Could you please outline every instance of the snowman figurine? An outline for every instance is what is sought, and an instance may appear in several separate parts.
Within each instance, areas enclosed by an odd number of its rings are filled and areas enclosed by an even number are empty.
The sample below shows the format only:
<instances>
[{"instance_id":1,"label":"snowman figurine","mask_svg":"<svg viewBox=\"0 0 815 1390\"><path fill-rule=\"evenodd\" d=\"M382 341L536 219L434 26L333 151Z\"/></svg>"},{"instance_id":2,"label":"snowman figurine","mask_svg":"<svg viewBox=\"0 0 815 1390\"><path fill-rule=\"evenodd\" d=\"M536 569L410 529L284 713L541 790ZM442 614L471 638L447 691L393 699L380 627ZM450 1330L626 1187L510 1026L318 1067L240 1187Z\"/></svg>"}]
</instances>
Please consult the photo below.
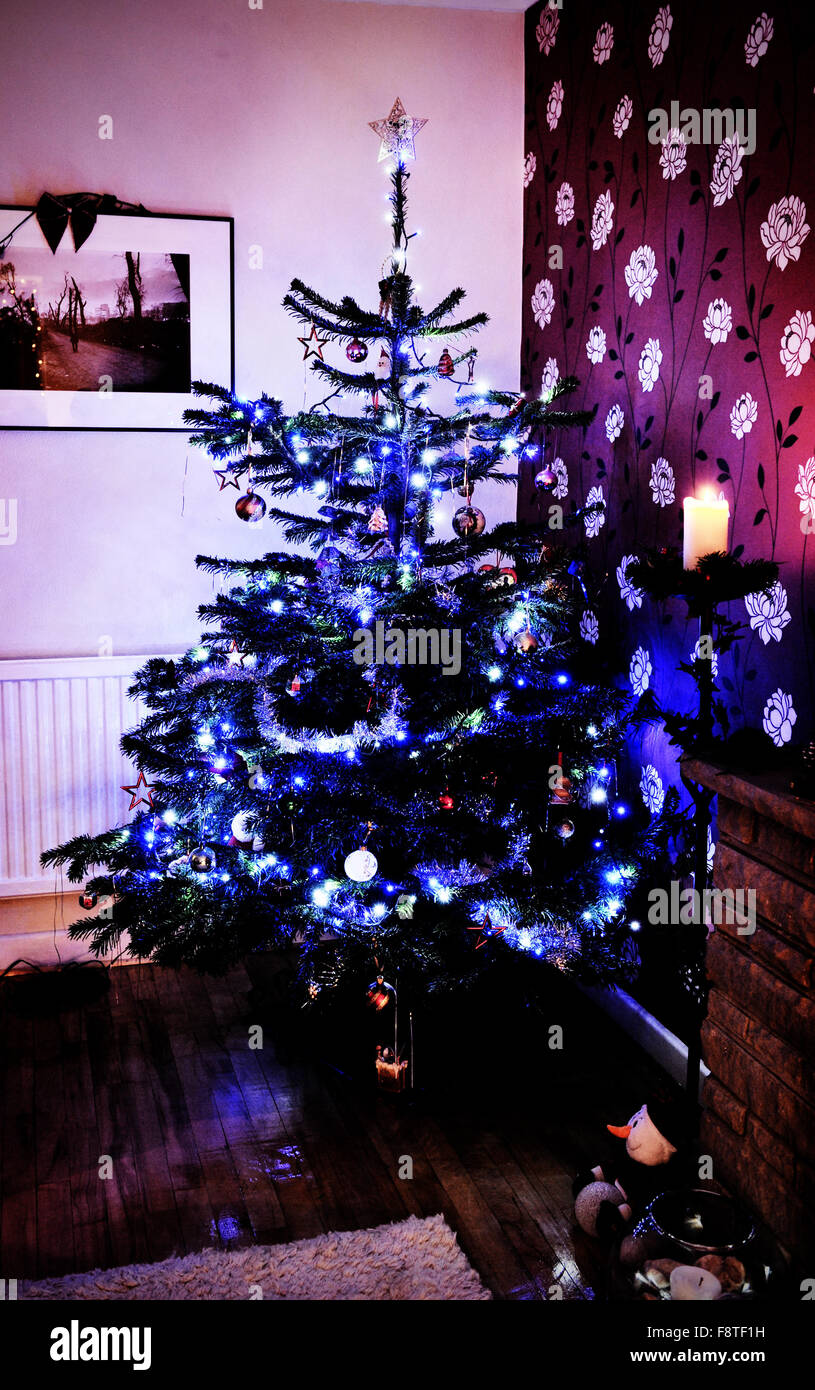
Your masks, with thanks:
<instances>
[{"instance_id":1,"label":"snowman figurine","mask_svg":"<svg viewBox=\"0 0 815 1390\"><path fill-rule=\"evenodd\" d=\"M672 1106L657 1101L641 1107L624 1126L607 1125L608 1132L625 1142L625 1152L612 1164L598 1165L577 1175L572 1188L575 1199L575 1216L579 1226L588 1234L606 1239L618 1237L631 1220L633 1203L639 1209L659 1191L679 1182L677 1169L680 1165L680 1135Z\"/></svg>"}]
</instances>

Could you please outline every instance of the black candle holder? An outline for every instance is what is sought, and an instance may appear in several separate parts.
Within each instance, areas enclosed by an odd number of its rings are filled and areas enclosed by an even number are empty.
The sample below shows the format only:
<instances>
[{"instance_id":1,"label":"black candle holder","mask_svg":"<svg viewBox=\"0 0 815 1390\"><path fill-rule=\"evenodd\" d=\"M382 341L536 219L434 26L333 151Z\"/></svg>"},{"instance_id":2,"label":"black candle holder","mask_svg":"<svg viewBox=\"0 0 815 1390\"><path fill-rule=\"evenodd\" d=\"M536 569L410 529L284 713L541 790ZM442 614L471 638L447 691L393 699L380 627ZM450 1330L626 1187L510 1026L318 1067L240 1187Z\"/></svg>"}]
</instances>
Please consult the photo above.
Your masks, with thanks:
<instances>
[{"instance_id":1,"label":"black candle holder","mask_svg":"<svg viewBox=\"0 0 815 1390\"><path fill-rule=\"evenodd\" d=\"M699 618L699 644L691 672L698 688L698 712L692 716L660 710L651 696L652 713L663 721L672 741L686 754L702 757L713 752L716 745L714 733L717 713L722 721L723 709L717 711L713 671L714 635L719 654L729 649L739 636L740 625L719 614L719 606L757 592L766 592L778 578L778 565L762 559L743 562L731 552L714 552L700 558L694 570L686 570L677 550L652 550L626 567L626 579L651 598L662 601L677 597L686 603L689 618ZM709 886L708 843L712 819L712 804L715 793L682 774L682 781L694 803L692 869L697 903L704 904ZM705 998L701 998L689 1037L686 1078L686 1097L694 1115L697 1111L701 1052L701 1028L705 1011ZM690 958L692 971L703 974L708 929L703 922L691 928Z\"/></svg>"}]
</instances>

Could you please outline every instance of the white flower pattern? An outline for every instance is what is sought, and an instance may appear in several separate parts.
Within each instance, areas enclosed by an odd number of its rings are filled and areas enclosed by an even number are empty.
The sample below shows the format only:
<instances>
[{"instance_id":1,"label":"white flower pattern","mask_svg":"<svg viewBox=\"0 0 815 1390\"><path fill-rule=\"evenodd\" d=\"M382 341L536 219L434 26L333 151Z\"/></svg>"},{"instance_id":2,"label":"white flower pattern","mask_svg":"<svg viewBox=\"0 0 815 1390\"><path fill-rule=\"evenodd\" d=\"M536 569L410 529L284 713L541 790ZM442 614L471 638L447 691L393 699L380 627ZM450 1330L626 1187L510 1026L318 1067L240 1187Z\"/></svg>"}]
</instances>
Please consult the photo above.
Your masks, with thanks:
<instances>
[{"instance_id":1,"label":"white flower pattern","mask_svg":"<svg viewBox=\"0 0 815 1390\"><path fill-rule=\"evenodd\" d=\"M797 311L787 325L781 339L779 356L787 377L800 375L804 365L810 360L815 331L811 311Z\"/></svg>"},{"instance_id":2,"label":"white flower pattern","mask_svg":"<svg viewBox=\"0 0 815 1390\"><path fill-rule=\"evenodd\" d=\"M626 603L629 611L640 608L644 597L644 592L630 582L626 576L627 567L635 561L637 557L633 553L623 556L616 570L616 575L622 600Z\"/></svg>"},{"instance_id":3,"label":"white flower pattern","mask_svg":"<svg viewBox=\"0 0 815 1390\"><path fill-rule=\"evenodd\" d=\"M664 179L675 180L684 170L687 163L687 149L686 142L679 128L672 127L661 144L660 162Z\"/></svg>"},{"instance_id":4,"label":"white flower pattern","mask_svg":"<svg viewBox=\"0 0 815 1390\"><path fill-rule=\"evenodd\" d=\"M595 62L602 66L610 57L614 41L613 25L605 21L598 29L592 51Z\"/></svg>"},{"instance_id":5,"label":"white flower pattern","mask_svg":"<svg viewBox=\"0 0 815 1390\"><path fill-rule=\"evenodd\" d=\"M613 132L616 138L621 139L624 133L628 128L633 112L633 104L631 99L628 95L624 95L618 103L612 118L612 124Z\"/></svg>"},{"instance_id":6,"label":"white flower pattern","mask_svg":"<svg viewBox=\"0 0 815 1390\"><path fill-rule=\"evenodd\" d=\"M652 391L659 377L659 370L663 357L659 339L649 338L641 353L638 365L638 378L643 392L647 393Z\"/></svg>"},{"instance_id":7,"label":"white flower pattern","mask_svg":"<svg viewBox=\"0 0 815 1390\"><path fill-rule=\"evenodd\" d=\"M713 345L726 343L727 339L732 328L732 308L724 298L717 298L709 303L707 313L703 321L703 327L705 336Z\"/></svg>"},{"instance_id":8,"label":"white flower pattern","mask_svg":"<svg viewBox=\"0 0 815 1390\"><path fill-rule=\"evenodd\" d=\"M590 538L596 537L605 522L605 510L599 510L599 504L606 506L602 486L593 486L588 492L585 504L586 508L598 506L598 510L583 517L586 536Z\"/></svg>"},{"instance_id":9,"label":"white flower pattern","mask_svg":"<svg viewBox=\"0 0 815 1390\"><path fill-rule=\"evenodd\" d=\"M632 656L629 669L629 679L635 696L641 697L649 687L653 669L648 651L643 647L638 647Z\"/></svg>"},{"instance_id":10,"label":"white flower pattern","mask_svg":"<svg viewBox=\"0 0 815 1390\"><path fill-rule=\"evenodd\" d=\"M551 322L555 302L552 282L547 278L538 282L532 295L531 304L535 321L542 329Z\"/></svg>"},{"instance_id":11,"label":"white flower pattern","mask_svg":"<svg viewBox=\"0 0 815 1390\"><path fill-rule=\"evenodd\" d=\"M607 343L605 331L599 325L591 328L586 345L586 352L590 362L594 365L601 364L605 356Z\"/></svg>"},{"instance_id":12,"label":"white flower pattern","mask_svg":"<svg viewBox=\"0 0 815 1390\"><path fill-rule=\"evenodd\" d=\"M753 426L756 422L758 413L758 406L751 393L745 392L734 404L730 413L730 423L731 431L738 440L751 432Z\"/></svg>"},{"instance_id":13,"label":"white flower pattern","mask_svg":"<svg viewBox=\"0 0 815 1390\"><path fill-rule=\"evenodd\" d=\"M745 43L745 55L747 64L752 67L757 66L759 59L766 54L769 43L773 36L773 19L763 11L757 18L751 27Z\"/></svg>"},{"instance_id":14,"label":"white flower pattern","mask_svg":"<svg viewBox=\"0 0 815 1390\"><path fill-rule=\"evenodd\" d=\"M574 190L570 182L564 181L561 185L556 195L555 206L556 217L558 225L565 226L574 218L575 210Z\"/></svg>"},{"instance_id":15,"label":"white flower pattern","mask_svg":"<svg viewBox=\"0 0 815 1390\"><path fill-rule=\"evenodd\" d=\"M806 296L807 290L799 288L807 284L815 253L813 243L807 243L810 233L807 200L799 195L807 190L802 174L798 192L783 192L785 186L795 188L794 170L788 182L785 172L770 197L759 207L759 198L756 198L754 219L748 222L748 236L752 244L749 254L752 260L770 266L774 272L787 272L787 289L792 291L793 299L779 298L778 279L773 272L772 289L765 295L762 286L765 279L757 264L748 269L749 279L745 276L745 288L752 279L761 293L758 304L749 303L747 309L742 309L741 296L732 275L722 280L728 269L714 270L711 279L732 288L737 297L732 303L722 296L710 299L705 312L700 279L699 290L694 283L689 289L687 281L696 274L692 259L682 258L683 242L681 232L678 251L675 242L666 240L663 261L662 251L661 209L668 200L674 224L681 220L672 192L679 197L683 179L688 180L689 156L692 168L704 169L691 148L695 136L682 133L680 120L663 134L669 122L664 121L655 153L662 177L656 176L656 183L663 188L661 196L657 193L657 224L654 226L650 206L647 219L643 208L642 229L638 236L630 225L624 240L622 230L616 232L625 249L618 268L614 248L615 226L621 229L626 220L621 211L627 205L619 191L623 173L606 162L606 183L601 182L602 192L592 188L588 207L585 202L586 191L576 199L575 188L583 187L582 183L573 186L567 179L555 179L548 170L544 178L544 159L540 144L535 141L524 159L523 186L526 190L533 184L541 197L547 196L550 183L553 187L554 217L551 203L546 202L550 226L556 221L558 228L567 228L577 217L586 221L578 221L578 242L585 235L595 253L610 244L613 265L614 285L608 283L611 268L596 275L587 287L578 282L574 289L587 290L582 319L575 317L572 338L567 343L568 334L564 331L562 347L567 360L564 372L569 373L569 364L582 336L590 368L603 366L603 371L591 376L587 405L595 405L598 400L607 406L605 418L599 411L595 427L599 433L604 418L604 432L610 447L605 459L612 459L613 482L609 482L610 500L606 503L603 486L589 487L584 506L587 510L596 504L603 504L596 514L583 518L587 539L597 538L606 522L606 507L616 509L608 515L610 535L613 540L617 503L615 500L616 470L632 466L630 454L638 462L637 489L640 491L647 481L655 508L666 509L666 516L651 517L649 526L670 527L672 516L678 518L675 508L678 491L681 499L681 485L689 481L678 457L675 460L678 472L664 456L655 457L635 451L632 439L631 448L615 446L622 436L629 412L620 400L609 405L607 387L602 386L608 371L625 388L623 370L630 381L633 366L636 363L639 388L646 395L657 391L653 410L659 413L663 395L673 404L677 372L682 373L684 362L681 352L669 354L670 371L662 372L664 363L660 337L667 331L662 321L663 292L669 301L680 284L686 301L678 312L686 317L693 304L694 351L699 355L698 370L691 359L687 372L707 372L708 355L713 347L717 371L715 404L723 394L722 407L712 418L710 426L705 422L704 448L708 451L708 464L715 477L713 468L715 453L728 454L728 447L721 434L731 433L731 438L742 443L740 453L748 473L762 456L767 467L764 431L772 438L777 427L771 408L763 407L760 421L757 397L744 387L751 385L755 391L759 369L767 369L762 388L767 387L769 401L771 391L785 379L797 378L811 361L815 344L814 311L797 307L793 313L793 305L802 303L798 295ZM619 73L624 74L627 63L629 75L622 80L634 83L629 52L616 52L614 26L610 22L602 22L594 35L589 30L581 35L582 52L563 54L562 46L549 70L540 101L545 101L546 124L550 132L561 132L567 123L571 129L572 118L587 92L583 78L583 90L571 90L577 79L569 76L572 72L584 72L589 48L594 61L599 66L624 61ZM746 177L747 145L732 124L725 128L733 132L718 144L709 165L710 200L702 192L692 192L691 203L700 200L704 217L710 219L711 236L717 216L712 209L721 209L719 225L721 239L711 244L725 247L731 218L735 218L737 210L743 212L743 196L748 183L748 193L753 196L753 185L749 182L756 171L752 169ZM815 449L812 456L801 461L802 449L779 455L787 463L787 473L782 473L782 498L780 511L773 499L778 494L774 483L763 500L770 513L773 538L777 535L780 545L788 527L795 527L798 515L801 517L801 530L815 532ZM791 590L794 613L790 612L790 596L781 581L774 582L768 591L748 594L744 600L747 623L766 652L765 662L779 644L794 615L797 624L803 617L794 601L795 589ZM625 570L635 559L633 554L622 555L615 569L621 600L630 614L637 613L636 622L641 625L636 641L644 642L634 652L629 665L629 680L636 696L641 696L654 682L652 654L647 647L655 644L646 634L654 631L653 615L641 611L644 606L644 592L626 580ZM793 702L796 687L791 694L779 687L774 689L778 676L767 676L765 685L753 691L760 711L763 697L763 727L779 749L790 743L798 717ZM647 63L643 49L633 60L641 68L661 69L654 81L671 86L671 74L675 77L673 58L681 55L670 51L674 18L669 4L659 5L648 34ZM541 330L552 325L552 340L556 331L560 333L562 312L564 324L569 313L575 313L575 304L561 306L560 278L542 278L535 284L531 302L532 316ZM634 119L634 102L629 94L620 95L611 66L607 74L596 74L597 84L605 82L612 87L609 101L608 85L601 99L609 103L606 109L612 113L601 134L607 147L613 139L622 141ZM762 11L750 26L744 43L745 64L752 69L758 68L770 47L774 29L773 17ZM615 327L618 302L610 315L609 295L614 288L619 302L620 284L616 273L622 268L629 299L641 311L635 317L645 328L637 334L640 350L635 346L633 334L628 333L630 313L622 309L626 328ZM541 54L550 56L559 37L559 6L546 3L540 11L537 29L535 30ZM762 338L762 351L747 354L754 362L758 354L762 360L750 374L736 365L741 358L741 349L734 343L737 336L744 342L745 348L760 348L752 329L765 315L761 312L766 307L767 316L773 306L765 306L765 299L776 301L776 318L771 318L766 338ZM662 810L666 793L658 769L651 763L643 765L640 784L644 805L655 815ZM636 424L646 433L657 439L662 435L665 448L664 420L652 430L649 406L643 401L634 408L634 417L627 421L631 425L625 436L626 446ZM580 617L580 638L593 647L599 640L598 614L587 606ZM554 458L548 465L558 481L552 492L558 500L566 500L569 492L569 470L562 458ZM756 503L751 506L746 474L740 533L737 528L732 541L746 541L751 536L750 525ZM541 394L545 399L560 377L557 358L549 356L542 371ZM578 164L572 155L558 166L573 179L579 173ZM579 473L584 465L572 462L575 501L579 501ZM781 60L780 45L788 44L789 36L786 33L779 37L779 51L774 48L769 61L774 66L776 57ZM679 14L677 40L695 42L684 34L685 16ZM805 405L805 391L783 401L785 413L797 399ZM681 262L683 273L678 279L676 267L668 264L671 252ZM595 278L606 281L605 294L600 294L600 287L590 293ZM694 450L696 435L701 432L702 424L691 425L691 445ZM568 105L565 100L564 82L553 75L560 68L568 85ZM715 678L720 661L717 653L712 654L711 670ZM609 149L593 151L600 167ZM781 322L781 313L787 321L782 334L771 326ZM801 413L802 405L796 405L787 430ZM661 669L667 666L661 655L661 647L654 649ZM738 501L740 484L736 476L732 479L735 497ZM700 188L698 173L691 173L692 188ZM693 212L682 222L683 231L698 214ZM792 658L793 637L788 638L784 648ZM681 395L676 395L675 417L679 418ZM650 237L652 244L635 245L642 238ZM642 126L646 115L638 107L638 119ZM648 421L639 420L639 410L648 413ZM543 259L538 273L548 277ZM730 417L725 410L729 384ZM602 449L587 443L585 447L602 454ZM698 642L689 660L699 657ZM669 189L674 180L681 180L676 191ZM729 476L729 467L719 458L718 462ZM654 165L648 165L653 189ZM764 88L769 78L755 78ZM708 852L713 853L712 839L708 835ZM655 327L660 336L647 336ZM688 405L695 419L697 407ZM651 472L642 473L647 460ZM704 388L698 393L703 401L706 397ZM590 298L594 301L590 313L587 307ZM801 423L806 431L808 414ZM572 59L581 59L577 66L572 66ZM786 684L792 677L779 676ZM724 259L723 253L715 257L716 262ZM682 659L681 652L675 655L675 661ZM750 335L741 324L748 324ZM705 340L699 332L700 321ZM615 208L614 197L621 207ZM690 643L682 645L686 652ZM778 429L784 425L779 418ZM728 345L728 351L718 351ZM703 451L697 457L705 459ZM556 138L552 144L562 143ZM712 285L709 293L716 293ZM763 481L760 467L759 481ZM776 654L783 661L783 653ZM546 248L541 248L542 259ZM674 457L668 440L669 452ZM621 148L621 157L627 147ZM796 441L790 437L790 446ZM666 54L669 54L665 71ZM783 481L791 475L790 482Z\"/></svg>"},{"instance_id":16,"label":"white flower pattern","mask_svg":"<svg viewBox=\"0 0 815 1390\"><path fill-rule=\"evenodd\" d=\"M705 660L709 661L712 677L715 679L718 674L718 655L716 651L711 649L708 656L703 649L703 638L698 638L690 657L691 663L697 660Z\"/></svg>"},{"instance_id":17,"label":"white flower pattern","mask_svg":"<svg viewBox=\"0 0 815 1390\"><path fill-rule=\"evenodd\" d=\"M565 499L568 495L568 475L567 468L564 461L561 457L557 457L552 460L550 467L557 477L557 484L553 493L554 498L561 500Z\"/></svg>"},{"instance_id":18,"label":"white flower pattern","mask_svg":"<svg viewBox=\"0 0 815 1390\"><path fill-rule=\"evenodd\" d=\"M669 4L659 9L650 32L648 46L648 56L654 68L661 65L668 47L673 20Z\"/></svg>"},{"instance_id":19,"label":"white flower pattern","mask_svg":"<svg viewBox=\"0 0 815 1390\"><path fill-rule=\"evenodd\" d=\"M782 691L780 687L769 696L764 708L763 715L763 728L778 748L791 741L793 727L797 720L797 714L793 706L792 696Z\"/></svg>"},{"instance_id":20,"label":"white flower pattern","mask_svg":"<svg viewBox=\"0 0 815 1390\"><path fill-rule=\"evenodd\" d=\"M558 9L552 7L547 3L541 12L539 22L535 32L540 51L548 56L555 43L559 26L559 16Z\"/></svg>"},{"instance_id":21,"label":"white flower pattern","mask_svg":"<svg viewBox=\"0 0 815 1390\"><path fill-rule=\"evenodd\" d=\"M560 80L556 80L551 89L547 103L547 125L552 132L556 129L561 115L564 96L564 89Z\"/></svg>"},{"instance_id":22,"label":"white flower pattern","mask_svg":"<svg viewBox=\"0 0 815 1390\"><path fill-rule=\"evenodd\" d=\"M645 299L650 299L653 287L658 277L654 251L649 245L641 245L633 251L624 273L630 296L640 307Z\"/></svg>"},{"instance_id":23,"label":"white flower pattern","mask_svg":"<svg viewBox=\"0 0 815 1390\"><path fill-rule=\"evenodd\" d=\"M710 187L713 197L713 206L717 207L722 205L733 196L736 185L741 181L743 150L737 130L720 144L715 157Z\"/></svg>"},{"instance_id":24,"label":"white flower pattern","mask_svg":"<svg viewBox=\"0 0 815 1390\"><path fill-rule=\"evenodd\" d=\"M657 770L651 763L642 767L642 774L640 782L640 788L642 799L647 809L653 814L660 814L663 808L665 797L665 792L661 778Z\"/></svg>"},{"instance_id":25,"label":"white flower pattern","mask_svg":"<svg viewBox=\"0 0 815 1390\"><path fill-rule=\"evenodd\" d=\"M770 206L766 221L760 226L760 233L768 261L773 261L782 272L791 261L796 261L800 258L802 244L810 232L810 228L806 221L806 204L796 196L786 196Z\"/></svg>"},{"instance_id":26,"label":"white flower pattern","mask_svg":"<svg viewBox=\"0 0 815 1390\"><path fill-rule=\"evenodd\" d=\"M798 479L794 491L799 500L799 509L803 517L811 523L815 523L815 456L811 456L802 464L798 464ZM801 525L807 525L806 520Z\"/></svg>"},{"instance_id":27,"label":"white flower pattern","mask_svg":"<svg viewBox=\"0 0 815 1390\"><path fill-rule=\"evenodd\" d=\"M673 470L668 460L663 457L658 457L652 465L650 483L653 501L657 505L663 508L674 502L675 498L675 480Z\"/></svg>"},{"instance_id":28,"label":"white flower pattern","mask_svg":"<svg viewBox=\"0 0 815 1390\"><path fill-rule=\"evenodd\" d=\"M757 632L763 644L768 645L772 639L780 643L784 627L791 621L791 615L787 608L787 593L779 581L775 581L768 591L750 594L745 597L745 604L750 620L750 628Z\"/></svg>"},{"instance_id":29,"label":"white flower pattern","mask_svg":"<svg viewBox=\"0 0 815 1390\"><path fill-rule=\"evenodd\" d=\"M557 360L554 356L547 359L542 373L541 392L542 396L549 396L554 390L560 378L559 368Z\"/></svg>"},{"instance_id":30,"label":"white flower pattern","mask_svg":"<svg viewBox=\"0 0 815 1390\"><path fill-rule=\"evenodd\" d=\"M591 237L593 249L597 251L605 245L613 226L613 217L614 205L609 191L605 190L597 199L593 212L591 228Z\"/></svg>"},{"instance_id":31,"label":"white flower pattern","mask_svg":"<svg viewBox=\"0 0 815 1390\"><path fill-rule=\"evenodd\" d=\"M606 417L605 424L605 432L609 442L613 443L621 434L624 424L624 414L622 408L619 404L615 404L609 411Z\"/></svg>"}]
</instances>

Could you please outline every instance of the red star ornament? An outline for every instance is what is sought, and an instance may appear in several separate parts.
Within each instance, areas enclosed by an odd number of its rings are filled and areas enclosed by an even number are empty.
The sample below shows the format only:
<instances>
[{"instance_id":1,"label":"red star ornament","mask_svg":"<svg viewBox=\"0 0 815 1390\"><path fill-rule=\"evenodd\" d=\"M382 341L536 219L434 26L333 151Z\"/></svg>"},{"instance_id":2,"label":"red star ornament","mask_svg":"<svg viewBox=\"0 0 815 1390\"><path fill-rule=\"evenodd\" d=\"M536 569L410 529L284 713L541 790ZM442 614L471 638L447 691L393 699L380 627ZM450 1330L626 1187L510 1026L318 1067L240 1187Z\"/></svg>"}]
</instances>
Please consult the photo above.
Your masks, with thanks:
<instances>
[{"instance_id":1,"label":"red star ornament","mask_svg":"<svg viewBox=\"0 0 815 1390\"><path fill-rule=\"evenodd\" d=\"M155 789L155 784L147 784L144 772L140 771L138 779L136 784L129 786L122 786L121 789L131 794L131 801L128 810L131 811L136 807L143 803L153 810L153 803L152 796ZM144 788L146 795L137 795L140 788Z\"/></svg>"},{"instance_id":2,"label":"red star ornament","mask_svg":"<svg viewBox=\"0 0 815 1390\"><path fill-rule=\"evenodd\" d=\"M480 936L475 945L476 950L504 932L505 927L493 927L489 914L487 912L482 923L468 928L468 930L479 932Z\"/></svg>"},{"instance_id":3,"label":"red star ornament","mask_svg":"<svg viewBox=\"0 0 815 1390\"><path fill-rule=\"evenodd\" d=\"M234 470L227 468L222 470L213 470L214 476L219 479L219 492L231 486L239 490L238 476Z\"/></svg>"},{"instance_id":4,"label":"red star ornament","mask_svg":"<svg viewBox=\"0 0 815 1390\"><path fill-rule=\"evenodd\" d=\"M330 341L328 336L321 338L318 333L316 325L312 323L311 328L311 332L307 337L298 337L298 341L304 346L303 360L307 360L310 355L315 355L322 361L324 360L322 348ZM313 342L315 345L313 348L308 345Z\"/></svg>"}]
</instances>

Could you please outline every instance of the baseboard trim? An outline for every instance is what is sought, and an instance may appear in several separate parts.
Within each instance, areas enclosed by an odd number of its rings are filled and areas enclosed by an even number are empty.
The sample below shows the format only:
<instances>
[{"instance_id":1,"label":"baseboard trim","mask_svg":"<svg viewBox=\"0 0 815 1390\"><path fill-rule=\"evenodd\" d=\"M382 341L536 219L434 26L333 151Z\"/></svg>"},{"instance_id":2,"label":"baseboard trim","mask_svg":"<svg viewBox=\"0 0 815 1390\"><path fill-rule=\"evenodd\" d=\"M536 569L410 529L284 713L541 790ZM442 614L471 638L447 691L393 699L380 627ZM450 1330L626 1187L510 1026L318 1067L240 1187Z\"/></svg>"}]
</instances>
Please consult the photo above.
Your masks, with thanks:
<instances>
[{"instance_id":1,"label":"baseboard trim","mask_svg":"<svg viewBox=\"0 0 815 1390\"><path fill-rule=\"evenodd\" d=\"M686 1080L687 1062L687 1045L630 995L621 989L614 990L597 987L581 986L582 991L595 1002L639 1045L648 1053L676 1083L684 1088ZM710 1072L703 1062L700 1071L700 1098L703 1081Z\"/></svg>"}]
</instances>

